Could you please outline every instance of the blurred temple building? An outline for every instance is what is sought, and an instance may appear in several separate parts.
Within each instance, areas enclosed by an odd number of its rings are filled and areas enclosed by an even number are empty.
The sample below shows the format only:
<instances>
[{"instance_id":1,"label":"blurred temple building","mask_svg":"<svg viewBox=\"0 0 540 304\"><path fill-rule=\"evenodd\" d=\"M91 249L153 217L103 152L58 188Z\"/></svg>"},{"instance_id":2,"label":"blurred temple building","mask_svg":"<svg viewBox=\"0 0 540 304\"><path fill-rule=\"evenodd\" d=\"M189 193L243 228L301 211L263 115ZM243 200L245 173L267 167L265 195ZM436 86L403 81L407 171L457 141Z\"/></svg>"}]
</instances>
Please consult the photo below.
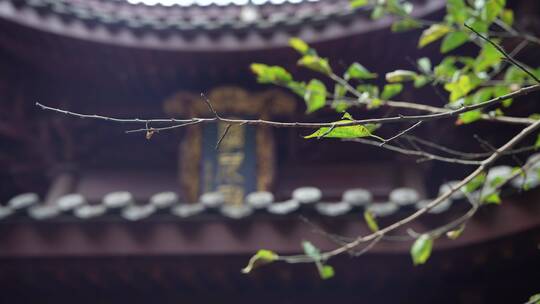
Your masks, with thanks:
<instances>
[{"instance_id":1,"label":"blurred temple building","mask_svg":"<svg viewBox=\"0 0 540 304\"><path fill-rule=\"evenodd\" d=\"M313 130L242 125L231 127L217 150L216 145L227 126L223 124L201 124L155 133L147 140L145 133L124 133L147 126L77 118L39 109L35 102L75 112L123 118L175 118L212 117L200 93L205 94L222 117L264 119L280 121L334 121L340 118L331 108L307 115L303 100L284 88L258 84L249 67L253 62L281 65L301 80L320 76L297 67L298 54L287 46L290 37L300 37L329 59L336 71L343 71L355 60L381 75L396 69L413 69L417 57L441 58L437 45L417 50L418 32L390 33L391 18L372 20L364 9L352 10L348 0L195 1L189 0L0 0L0 271L0 303L220 303L314 303L521 303L540 290L540 204L539 175L531 174L504 187L502 205L482 208L458 240L438 239L429 263L414 268L409 255L410 242L382 242L358 259L345 255L331 260L337 275L329 280L321 280L314 265L274 264L245 275L239 272L255 251L264 247L282 254L301 253L301 240L309 240L325 251L339 246L319 230L350 237L369 233L361 215L369 208L384 226L411 214L472 168L428 161L417 164L416 158L353 142L302 139ZM423 125L417 134L462 151L478 145L469 135L476 132L496 146L512 136L519 127L493 132L494 125L486 122L456 128L451 120ZM455 195L409 227L420 232L463 215L470 208L463 196ZM533 32L540 32L539 2L522 0L509 3L520 18L516 22ZM414 15L434 21L444 15L445 0L414 0ZM417 90L405 90L399 98L440 106L445 104L430 86ZM489 171L488 180L510 175L515 162L510 157ZM352 109L353 117L370 117L399 114L384 107L373 111ZM515 110L534 112L536 96L530 95ZM519 54L523 60L539 64L538 55L526 48ZM384 136L401 131L397 125L383 129ZM463 48L467 52L478 52L473 45ZM323 78L329 88L334 84ZM525 182L531 187L522 191Z\"/></svg>"}]
</instances>

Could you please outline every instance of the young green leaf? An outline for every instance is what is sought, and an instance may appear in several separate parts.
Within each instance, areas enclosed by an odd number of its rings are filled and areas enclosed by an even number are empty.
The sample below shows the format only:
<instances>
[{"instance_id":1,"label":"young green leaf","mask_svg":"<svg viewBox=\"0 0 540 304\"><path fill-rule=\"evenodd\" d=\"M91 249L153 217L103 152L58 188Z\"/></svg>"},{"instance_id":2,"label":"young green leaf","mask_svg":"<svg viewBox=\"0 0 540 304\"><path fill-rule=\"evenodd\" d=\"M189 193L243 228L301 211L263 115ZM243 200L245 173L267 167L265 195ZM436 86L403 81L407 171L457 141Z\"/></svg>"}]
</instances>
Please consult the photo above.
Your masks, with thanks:
<instances>
[{"instance_id":1,"label":"young green leaf","mask_svg":"<svg viewBox=\"0 0 540 304\"><path fill-rule=\"evenodd\" d=\"M445 36L445 37L442 42L441 47L441 51L442 53L446 53L450 51L455 49L463 44L468 41L468 35L461 31L457 31L459 32L452 32Z\"/></svg>"},{"instance_id":2,"label":"young green leaf","mask_svg":"<svg viewBox=\"0 0 540 304\"><path fill-rule=\"evenodd\" d=\"M419 28L423 27L421 23L411 18L405 18L394 22L391 27L392 32L402 32Z\"/></svg>"},{"instance_id":3,"label":"young green leaf","mask_svg":"<svg viewBox=\"0 0 540 304\"><path fill-rule=\"evenodd\" d=\"M497 204L497 205L501 204L501 200L499 191L495 192L494 192L487 195L482 198L482 202L488 204Z\"/></svg>"},{"instance_id":4,"label":"young green leaf","mask_svg":"<svg viewBox=\"0 0 540 304\"><path fill-rule=\"evenodd\" d=\"M333 277L335 273L333 267L329 265L324 265L321 263L317 263L317 267L319 272L320 277L325 280Z\"/></svg>"},{"instance_id":5,"label":"young green leaf","mask_svg":"<svg viewBox=\"0 0 540 304\"><path fill-rule=\"evenodd\" d=\"M470 100L469 101L471 102L466 102L465 105L476 104L487 101L488 100L493 96L493 89L489 87L487 87L481 89L474 93L474 94Z\"/></svg>"},{"instance_id":6,"label":"young green leaf","mask_svg":"<svg viewBox=\"0 0 540 304\"><path fill-rule=\"evenodd\" d=\"M386 81L391 83L409 81L413 81L417 75L415 72L407 70L396 70L385 75Z\"/></svg>"},{"instance_id":7,"label":"young green leaf","mask_svg":"<svg viewBox=\"0 0 540 304\"><path fill-rule=\"evenodd\" d=\"M286 86L292 91L296 94L304 98L306 93L306 84L303 82L290 81Z\"/></svg>"},{"instance_id":8,"label":"young green leaf","mask_svg":"<svg viewBox=\"0 0 540 304\"><path fill-rule=\"evenodd\" d=\"M429 78L425 76L421 75L418 75L414 80L414 87L416 88L420 88L427 84L429 82Z\"/></svg>"},{"instance_id":9,"label":"young green leaf","mask_svg":"<svg viewBox=\"0 0 540 304\"><path fill-rule=\"evenodd\" d=\"M482 112L479 110L473 110L461 114L459 115L458 124L469 124L476 121L480 120L482 116Z\"/></svg>"},{"instance_id":10,"label":"young green leaf","mask_svg":"<svg viewBox=\"0 0 540 304\"><path fill-rule=\"evenodd\" d=\"M445 25L441 24L434 24L427 29L423 31L418 44L418 47L421 48L441 38L449 32L451 31L451 28Z\"/></svg>"},{"instance_id":11,"label":"young green leaf","mask_svg":"<svg viewBox=\"0 0 540 304\"><path fill-rule=\"evenodd\" d=\"M379 89L376 85L368 84L362 84L355 87L358 92L365 93L367 93L369 98L375 98L379 96Z\"/></svg>"},{"instance_id":12,"label":"young green leaf","mask_svg":"<svg viewBox=\"0 0 540 304\"><path fill-rule=\"evenodd\" d=\"M454 23L461 25L466 21L467 17L467 8L464 0L448 0L447 3L447 11L450 18Z\"/></svg>"},{"instance_id":13,"label":"young green leaf","mask_svg":"<svg viewBox=\"0 0 540 304\"><path fill-rule=\"evenodd\" d=\"M463 232L465 228L465 226L463 223L459 228L447 232L446 235L449 239L454 240L458 238Z\"/></svg>"},{"instance_id":14,"label":"young green leaf","mask_svg":"<svg viewBox=\"0 0 540 304\"><path fill-rule=\"evenodd\" d=\"M342 119L349 120L354 120L351 114L347 112L344 112L342 118Z\"/></svg>"},{"instance_id":15,"label":"young green leaf","mask_svg":"<svg viewBox=\"0 0 540 304\"><path fill-rule=\"evenodd\" d=\"M488 43L485 43L482 48L479 55L476 59L474 66L475 73L479 73L497 65L501 62L502 56L496 48L492 45Z\"/></svg>"},{"instance_id":16,"label":"young green leaf","mask_svg":"<svg viewBox=\"0 0 540 304\"><path fill-rule=\"evenodd\" d=\"M456 81L445 84L444 88L450 93L450 101L453 102L463 97L476 87L477 84L474 83L470 76L466 75L461 75Z\"/></svg>"},{"instance_id":17,"label":"young green leaf","mask_svg":"<svg viewBox=\"0 0 540 304\"><path fill-rule=\"evenodd\" d=\"M385 16L386 12L386 10L384 6L380 5L376 5L373 9L370 17L374 20L377 20Z\"/></svg>"},{"instance_id":18,"label":"young green leaf","mask_svg":"<svg viewBox=\"0 0 540 304\"><path fill-rule=\"evenodd\" d=\"M304 98L307 108L307 113L311 113L325 106L327 94L327 90L325 85L320 81L316 79L312 79L306 87Z\"/></svg>"},{"instance_id":19,"label":"young green leaf","mask_svg":"<svg viewBox=\"0 0 540 304\"><path fill-rule=\"evenodd\" d=\"M315 261L320 261L321 259L321 257L320 250L314 246L311 242L307 241L303 241L302 244L303 249L305 254L311 258Z\"/></svg>"},{"instance_id":20,"label":"young green leaf","mask_svg":"<svg viewBox=\"0 0 540 304\"><path fill-rule=\"evenodd\" d=\"M303 137L306 139L315 138L319 139L323 137L332 138L359 138L364 137L373 136L367 127L362 125L345 126L341 127L337 126L340 124L347 123L351 120L342 120L335 123L337 127L324 127L320 128L316 131L309 135Z\"/></svg>"},{"instance_id":21,"label":"young green leaf","mask_svg":"<svg viewBox=\"0 0 540 304\"><path fill-rule=\"evenodd\" d=\"M505 9L501 12L500 16L502 21L507 25L511 27L512 25L513 27L514 19L514 14L512 10L510 9Z\"/></svg>"},{"instance_id":22,"label":"young green leaf","mask_svg":"<svg viewBox=\"0 0 540 304\"><path fill-rule=\"evenodd\" d=\"M429 258L432 250L433 242L432 238L428 234L424 234L418 237L411 248L410 252L414 265L424 264Z\"/></svg>"},{"instance_id":23,"label":"young green leaf","mask_svg":"<svg viewBox=\"0 0 540 304\"><path fill-rule=\"evenodd\" d=\"M540 293L536 294L530 297L528 302L526 303L536 304L540 304Z\"/></svg>"},{"instance_id":24,"label":"young green leaf","mask_svg":"<svg viewBox=\"0 0 540 304\"><path fill-rule=\"evenodd\" d=\"M364 213L364 219L366 222L369 228L372 232L375 232L379 230L379 228L374 215L371 211L367 210Z\"/></svg>"},{"instance_id":25,"label":"young green leaf","mask_svg":"<svg viewBox=\"0 0 540 304\"><path fill-rule=\"evenodd\" d=\"M300 39L295 37L289 39L289 44L290 46L301 54L303 55L307 54L310 49L309 45L307 43Z\"/></svg>"},{"instance_id":26,"label":"young green leaf","mask_svg":"<svg viewBox=\"0 0 540 304\"><path fill-rule=\"evenodd\" d=\"M270 66L263 64L257 63L253 63L250 67L253 73L257 75L259 83L268 83L281 84L285 85L293 80L292 75L282 67L278 66Z\"/></svg>"},{"instance_id":27,"label":"young green leaf","mask_svg":"<svg viewBox=\"0 0 540 304\"><path fill-rule=\"evenodd\" d=\"M490 181L489 185L494 188L496 188L502 186L507 180L507 178L506 177L498 176L496 177Z\"/></svg>"},{"instance_id":28,"label":"young green leaf","mask_svg":"<svg viewBox=\"0 0 540 304\"><path fill-rule=\"evenodd\" d=\"M325 74L329 75L332 71L332 70L329 64L328 59L319 57L320 56L314 55L305 55L298 61L298 65L303 66L309 69Z\"/></svg>"},{"instance_id":29,"label":"young green leaf","mask_svg":"<svg viewBox=\"0 0 540 304\"><path fill-rule=\"evenodd\" d=\"M482 10L481 15L482 19L489 23L493 22L502 11L504 8L506 4L506 0L487 0Z\"/></svg>"},{"instance_id":30,"label":"young green leaf","mask_svg":"<svg viewBox=\"0 0 540 304\"><path fill-rule=\"evenodd\" d=\"M403 86L401 83L397 83L395 84L388 84L384 86L381 96L382 99L387 100L393 97L401 92L403 88Z\"/></svg>"},{"instance_id":31,"label":"young green leaf","mask_svg":"<svg viewBox=\"0 0 540 304\"><path fill-rule=\"evenodd\" d=\"M279 257L277 254L269 250L260 249L256 254L251 257L249 261L247 266L240 271L245 274L246 274L252 271L255 267L272 262L278 259Z\"/></svg>"},{"instance_id":32,"label":"young green leaf","mask_svg":"<svg viewBox=\"0 0 540 304\"><path fill-rule=\"evenodd\" d=\"M465 192L470 193L471 193L476 190L481 186L484 184L486 178L486 174L483 172L477 176L470 181L465 187Z\"/></svg>"},{"instance_id":33,"label":"young green leaf","mask_svg":"<svg viewBox=\"0 0 540 304\"><path fill-rule=\"evenodd\" d=\"M418 68L422 73L426 74L430 74L431 72L432 65L430 59L427 57L423 57L419 59L418 58L417 63Z\"/></svg>"},{"instance_id":34,"label":"young green leaf","mask_svg":"<svg viewBox=\"0 0 540 304\"><path fill-rule=\"evenodd\" d=\"M314 262L322 279L326 279L330 278L334 276L334 271L333 267L328 265L324 265L321 254L319 249L312 244L311 242L307 241L303 241L302 246L305 254L311 258Z\"/></svg>"},{"instance_id":35,"label":"young green leaf","mask_svg":"<svg viewBox=\"0 0 540 304\"><path fill-rule=\"evenodd\" d=\"M358 8L365 6L369 4L369 0L352 0L350 4L353 9Z\"/></svg>"},{"instance_id":36,"label":"young green leaf","mask_svg":"<svg viewBox=\"0 0 540 304\"><path fill-rule=\"evenodd\" d=\"M334 87L334 99L338 99L345 96L346 94L346 89L343 85L336 83Z\"/></svg>"},{"instance_id":37,"label":"young green leaf","mask_svg":"<svg viewBox=\"0 0 540 304\"><path fill-rule=\"evenodd\" d=\"M372 79L377 77L377 74L369 72L364 66L358 63L353 63L347 70L345 74L345 79Z\"/></svg>"},{"instance_id":38,"label":"young green leaf","mask_svg":"<svg viewBox=\"0 0 540 304\"><path fill-rule=\"evenodd\" d=\"M534 145L534 149L537 150L540 148L540 134L538 134Z\"/></svg>"}]
</instances>

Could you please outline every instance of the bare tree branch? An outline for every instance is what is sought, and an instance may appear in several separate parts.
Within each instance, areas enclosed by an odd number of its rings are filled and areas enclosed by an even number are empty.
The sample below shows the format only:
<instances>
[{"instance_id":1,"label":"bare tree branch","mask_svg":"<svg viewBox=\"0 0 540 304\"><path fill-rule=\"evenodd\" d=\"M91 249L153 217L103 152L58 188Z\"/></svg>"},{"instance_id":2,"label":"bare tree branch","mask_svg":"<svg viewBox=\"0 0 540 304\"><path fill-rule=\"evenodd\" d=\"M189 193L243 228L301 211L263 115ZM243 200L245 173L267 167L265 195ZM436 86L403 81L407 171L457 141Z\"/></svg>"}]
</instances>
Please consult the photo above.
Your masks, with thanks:
<instances>
[{"instance_id":1,"label":"bare tree branch","mask_svg":"<svg viewBox=\"0 0 540 304\"><path fill-rule=\"evenodd\" d=\"M37 103L35 104L43 109L81 118L87 118L126 123L179 123L180 125L188 123L192 124L207 123L220 121L232 124L265 125L276 127L301 128L311 128L332 127L334 122L319 123L309 122L281 122L258 119L254 120L244 119L231 119L219 117L209 118L173 119L126 119L114 118L96 115L90 115L77 113L50 107ZM340 123L340 127L368 124L374 124L428 121L454 117L462 113L486 107L497 104L505 100L525 95L540 90L540 85L532 85L498 97L477 104L465 106L455 110L449 110L445 112L421 115L400 115L392 117L357 120L352 120L349 122ZM136 131L149 131L145 127ZM155 130L159 132L160 128L153 128ZM172 128L177 126L166 127ZM165 128L160 129L165 131Z\"/></svg>"}]
</instances>

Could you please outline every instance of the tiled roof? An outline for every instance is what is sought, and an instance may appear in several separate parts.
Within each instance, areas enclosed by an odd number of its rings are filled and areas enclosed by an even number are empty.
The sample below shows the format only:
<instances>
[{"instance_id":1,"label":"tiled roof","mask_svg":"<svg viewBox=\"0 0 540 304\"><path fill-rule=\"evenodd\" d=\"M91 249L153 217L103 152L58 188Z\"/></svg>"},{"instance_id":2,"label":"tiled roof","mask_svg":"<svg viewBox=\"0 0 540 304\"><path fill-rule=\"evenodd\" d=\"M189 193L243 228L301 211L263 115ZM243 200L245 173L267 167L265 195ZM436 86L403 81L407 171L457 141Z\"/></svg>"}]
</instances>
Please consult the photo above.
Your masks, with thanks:
<instances>
[{"instance_id":1,"label":"tiled roof","mask_svg":"<svg viewBox=\"0 0 540 304\"><path fill-rule=\"evenodd\" d=\"M257 192L247 195L242 206L225 205L223 195L218 192L206 193L201 195L198 203L182 203L175 192L163 192L154 194L145 202L137 202L130 192L120 191L109 193L102 197L101 202L94 204L89 203L83 195L75 193L63 196L52 203L44 205L36 193L28 193L17 195L0 207L0 221L15 219L52 220L69 218L83 220L98 219L105 216L110 216L131 221L136 221L159 215L168 215L181 219L209 214L219 215L231 219L239 219L262 213L278 216L307 213L315 213L327 217L338 217L363 209L371 210L378 217L390 216L400 211L412 210L424 207L430 200L420 197L417 191L411 188L397 188L390 192L386 201L375 202L370 192L364 189L351 189L344 192L340 201L328 202L323 199L325 193L316 187L302 187L293 191L290 199L283 201L275 201L272 192ZM529 157L529 162L535 164L527 169L527 174L518 176L503 188L502 195L515 195L524 188L532 188L540 185L540 176L536 173L540 170L539 153ZM495 180L504 179L514 174L510 166L496 166L489 170L483 188L471 194L472 198L489 192ZM447 200L429 211L429 213L442 213L466 201L462 192L456 192ZM445 193L454 182L441 185L439 193Z\"/></svg>"},{"instance_id":2,"label":"tiled roof","mask_svg":"<svg viewBox=\"0 0 540 304\"><path fill-rule=\"evenodd\" d=\"M245 5L172 6L131 4L126 1L104 0L1 0L0 5L0 17L37 29L73 37L117 44L126 44L151 48L184 49L197 44L205 45L209 44L232 48L254 48L266 45L273 39L285 46L289 36L298 35L311 41L346 35L358 32L366 32L389 25L391 21L387 19L374 22L363 11L351 9L349 0L334 0L304 1L292 3L287 1L281 4ZM422 1L418 0L415 15L425 15L444 7L445 0Z\"/></svg>"},{"instance_id":3,"label":"tiled roof","mask_svg":"<svg viewBox=\"0 0 540 304\"><path fill-rule=\"evenodd\" d=\"M304 22L321 20L353 14L349 7L349 2L344 0L274 4L270 4L258 6L240 6L234 5L220 6L216 5L204 6L195 5L186 7L176 6L169 7L159 6L136 5L123 1L88 0L84 1L66 0L24 0L22 1L13 1L19 8L23 7L34 10L43 15L57 15L63 18L97 22L107 25L117 25L135 29L144 28L159 31L163 31L168 29L184 31L197 30L236 29L267 29L275 26L292 25L297 25Z\"/></svg>"}]
</instances>

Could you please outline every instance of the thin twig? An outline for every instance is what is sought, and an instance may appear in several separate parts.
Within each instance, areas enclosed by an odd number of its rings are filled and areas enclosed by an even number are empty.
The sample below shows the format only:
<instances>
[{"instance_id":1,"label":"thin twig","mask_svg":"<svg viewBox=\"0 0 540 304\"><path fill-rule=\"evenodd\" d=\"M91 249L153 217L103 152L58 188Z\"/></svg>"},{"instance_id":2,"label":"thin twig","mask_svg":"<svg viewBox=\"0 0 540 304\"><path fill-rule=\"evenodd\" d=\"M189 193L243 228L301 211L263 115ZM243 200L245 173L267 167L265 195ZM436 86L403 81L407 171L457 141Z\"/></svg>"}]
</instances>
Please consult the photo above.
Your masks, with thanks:
<instances>
[{"instance_id":1,"label":"thin twig","mask_svg":"<svg viewBox=\"0 0 540 304\"><path fill-rule=\"evenodd\" d=\"M474 160L465 160L457 158L450 158L437 155L419 150L414 150L406 149L391 145L387 145L381 146L380 142L372 140L361 138L357 138L353 139L346 139L343 141L350 141L384 148L388 150L411 156L416 156L423 157L430 160L434 160L451 163L457 164L470 165L480 165L482 161Z\"/></svg>"},{"instance_id":2,"label":"thin twig","mask_svg":"<svg viewBox=\"0 0 540 304\"><path fill-rule=\"evenodd\" d=\"M216 111L213 107L210 101L203 92L202 94L201 92L201 96L204 101L208 107L211 113L213 113L216 119L220 120L220 117Z\"/></svg>"},{"instance_id":3,"label":"thin twig","mask_svg":"<svg viewBox=\"0 0 540 304\"><path fill-rule=\"evenodd\" d=\"M230 129L232 125L230 124L228 124L225 129L223 133L220 137L216 144L215 149L216 150L218 150L221 143L229 131L229 129Z\"/></svg>"},{"instance_id":4,"label":"thin twig","mask_svg":"<svg viewBox=\"0 0 540 304\"><path fill-rule=\"evenodd\" d=\"M540 83L540 79L535 76L537 75L535 75L527 69L520 63L511 56L500 46L499 45L483 35L465 23L464 26L473 32L478 36L485 41L489 43L494 47L502 54L506 57L506 59L526 73L533 79L537 82Z\"/></svg>"},{"instance_id":5,"label":"thin twig","mask_svg":"<svg viewBox=\"0 0 540 304\"><path fill-rule=\"evenodd\" d=\"M492 154L490 152L474 153L458 151L427 140L411 135L405 135L404 137L408 140L418 142L423 145L445 152L449 154L458 156L465 159L475 159L487 157ZM510 150L505 152L504 155L512 154L516 154L520 153L533 151L537 149L535 146L529 146Z\"/></svg>"},{"instance_id":6,"label":"thin twig","mask_svg":"<svg viewBox=\"0 0 540 304\"><path fill-rule=\"evenodd\" d=\"M410 127L404 130L403 130L394 136L388 139L386 139L382 142L380 143L380 147L382 147L389 142L398 138L402 136L411 131L420 125L424 121L418 121Z\"/></svg>"},{"instance_id":7,"label":"thin twig","mask_svg":"<svg viewBox=\"0 0 540 304\"><path fill-rule=\"evenodd\" d=\"M336 126L336 123L335 123L322 134L321 135L316 138L319 139L320 139L326 136L334 130Z\"/></svg>"}]
</instances>

